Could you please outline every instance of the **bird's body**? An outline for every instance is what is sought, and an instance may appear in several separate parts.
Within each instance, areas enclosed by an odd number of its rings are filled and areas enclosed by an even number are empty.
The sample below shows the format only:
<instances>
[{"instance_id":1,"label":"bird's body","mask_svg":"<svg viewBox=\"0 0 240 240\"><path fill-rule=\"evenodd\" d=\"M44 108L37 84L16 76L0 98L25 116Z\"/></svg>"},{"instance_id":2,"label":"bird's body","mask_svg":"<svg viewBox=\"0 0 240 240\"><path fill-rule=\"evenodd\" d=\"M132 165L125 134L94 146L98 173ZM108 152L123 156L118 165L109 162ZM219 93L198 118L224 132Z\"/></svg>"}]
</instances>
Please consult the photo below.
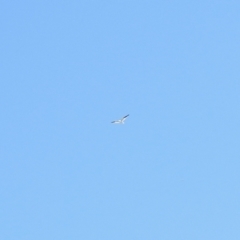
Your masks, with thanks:
<instances>
[{"instance_id":1,"label":"bird's body","mask_svg":"<svg viewBox=\"0 0 240 240\"><path fill-rule=\"evenodd\" d=\"M129 114L125 116L121 119L113 121L110 123L119 124L124 124L124 122L129 115Z\"/></svg>"}]
</instances>

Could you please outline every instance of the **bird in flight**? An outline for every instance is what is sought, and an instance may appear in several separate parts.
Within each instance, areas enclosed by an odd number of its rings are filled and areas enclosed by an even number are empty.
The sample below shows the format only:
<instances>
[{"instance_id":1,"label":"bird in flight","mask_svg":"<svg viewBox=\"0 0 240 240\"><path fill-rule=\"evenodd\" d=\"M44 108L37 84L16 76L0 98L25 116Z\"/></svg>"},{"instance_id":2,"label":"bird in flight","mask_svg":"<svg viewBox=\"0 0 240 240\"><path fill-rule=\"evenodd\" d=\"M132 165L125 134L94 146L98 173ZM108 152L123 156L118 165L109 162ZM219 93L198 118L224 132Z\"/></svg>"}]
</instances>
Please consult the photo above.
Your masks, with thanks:
<instances>
[{"instance_id":1,"label":"bird in flight","mask_svg":"<svg viewBox=\"0 0 240 240\"><path fill-rule=\"evenodd\" d=\"M124 122L129 115L129 114L125 116L121 119L113 121L110 123L120 124L124 124Z\"/></svg>"}]
</instances>

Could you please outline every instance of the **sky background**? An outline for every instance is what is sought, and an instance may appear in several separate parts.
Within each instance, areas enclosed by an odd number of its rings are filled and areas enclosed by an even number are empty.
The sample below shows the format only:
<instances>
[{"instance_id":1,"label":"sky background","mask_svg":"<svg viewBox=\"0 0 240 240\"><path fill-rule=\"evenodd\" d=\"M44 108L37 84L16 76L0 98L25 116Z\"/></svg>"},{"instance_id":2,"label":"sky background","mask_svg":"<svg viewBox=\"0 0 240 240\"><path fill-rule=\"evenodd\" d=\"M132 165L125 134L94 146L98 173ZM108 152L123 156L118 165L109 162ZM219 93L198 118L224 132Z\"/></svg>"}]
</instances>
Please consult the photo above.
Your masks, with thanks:
<instances>
[{"instance_id":1,"label":"sky background","mask_svg":"<svg viewBox=\"0 0 240 240\"><path fill-rule=\"evenodd\" d=\"M0 111L1 115L0 128L0 239L7 240L134 240L240 240L240 234L240 64L240 2L232 0L171 1L167 0L159 1L128 0L114 1L78 0L66 1L48 0L26 1L1 1L0 16ZM131 114L124 125L116 125L109 123L127 114Z\"/></svg>"}]
</instances>

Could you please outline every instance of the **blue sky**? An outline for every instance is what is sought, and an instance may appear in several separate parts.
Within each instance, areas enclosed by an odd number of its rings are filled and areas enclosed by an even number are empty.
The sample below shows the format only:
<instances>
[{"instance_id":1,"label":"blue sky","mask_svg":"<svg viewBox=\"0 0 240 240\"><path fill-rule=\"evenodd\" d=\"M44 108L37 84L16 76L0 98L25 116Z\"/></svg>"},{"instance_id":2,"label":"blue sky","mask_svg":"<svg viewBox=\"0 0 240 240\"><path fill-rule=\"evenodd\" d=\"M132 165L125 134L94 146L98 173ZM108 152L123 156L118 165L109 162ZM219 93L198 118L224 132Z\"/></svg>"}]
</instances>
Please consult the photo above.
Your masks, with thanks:
<instances>
[{"instance_id":1,"label":"blue sky","mask_svg":"<svg viewBox=\"0 0 240 240\"><path fill-rule=\"evenodd\" d=\"M240 220L240 126L240 66L240 1L175 1L52 1L2 1L0 13L1 36L0 41L0 109L1 113L0 136L0 222L0 238L6 240L48 240L52 239L65 240L117 240L148 239L179 240L240 240L239 224ZM109 122L130 113L125 125L114 125Z\"/></svg>"}]
</instances>

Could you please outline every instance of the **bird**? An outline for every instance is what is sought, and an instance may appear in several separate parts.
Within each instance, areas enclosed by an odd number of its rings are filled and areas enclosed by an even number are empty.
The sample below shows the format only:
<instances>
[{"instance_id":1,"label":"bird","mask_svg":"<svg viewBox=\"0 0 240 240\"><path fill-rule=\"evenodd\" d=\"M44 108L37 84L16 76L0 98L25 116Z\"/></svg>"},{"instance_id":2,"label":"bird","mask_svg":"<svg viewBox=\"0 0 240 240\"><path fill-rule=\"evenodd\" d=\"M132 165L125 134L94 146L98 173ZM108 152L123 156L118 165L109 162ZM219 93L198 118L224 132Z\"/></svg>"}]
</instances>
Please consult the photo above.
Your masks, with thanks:
<instances>
[{"instance_id":1,"label":"bird","mask_svg":"<svg viewBox=\"0 0 240 240\"><path fill-rule=\"evenodd\" d=\"M113 121L110 123L119 124L124 124L124 122L129 115L130 114L127 115L122 118L118 120Z\"/></svg>"}]
</instances>

